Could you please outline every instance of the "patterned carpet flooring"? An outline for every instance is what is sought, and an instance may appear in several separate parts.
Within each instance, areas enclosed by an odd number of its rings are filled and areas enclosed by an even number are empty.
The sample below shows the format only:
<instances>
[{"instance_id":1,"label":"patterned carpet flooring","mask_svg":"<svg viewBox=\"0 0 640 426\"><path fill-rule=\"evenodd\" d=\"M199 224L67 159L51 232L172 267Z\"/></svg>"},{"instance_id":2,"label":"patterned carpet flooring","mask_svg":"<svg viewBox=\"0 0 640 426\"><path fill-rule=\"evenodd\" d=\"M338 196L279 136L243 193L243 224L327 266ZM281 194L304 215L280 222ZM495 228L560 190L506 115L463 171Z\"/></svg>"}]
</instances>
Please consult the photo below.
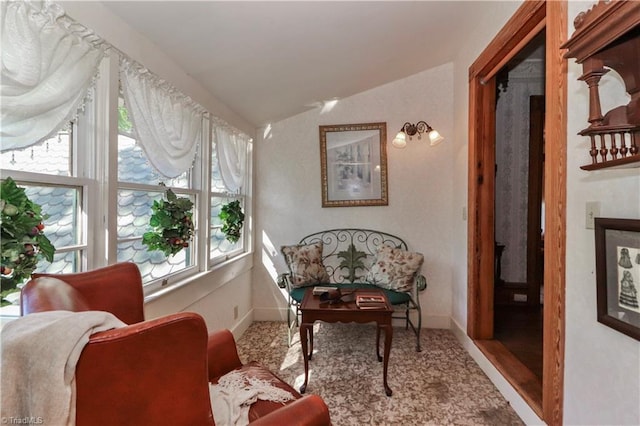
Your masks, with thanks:
<instances>
[{"instance_id":1,"label":"patterned carpet flooring","mask_svg":"<svg viewBox=\"0 0 640 426\"><path fill-rule=\"evenodd\" d=\"M388 370L388 382L394 394L390 397L385 396L382 377L382 362L377 361L375 350L375 325L315 323L314 328L314 353L311 361L307 393L319 394L328 405L333 425L523 425L522 421L449 330L424 329L421 335L422 352L415 352L415 336L402 328L394 328L393 340ZM237 342L240 357L243 362L258 361L298 389L304 380L304 366L299 338L297 334L291 347L287 347L287 325L280 322L254 322Z\"/></svg>"}]
</instances>

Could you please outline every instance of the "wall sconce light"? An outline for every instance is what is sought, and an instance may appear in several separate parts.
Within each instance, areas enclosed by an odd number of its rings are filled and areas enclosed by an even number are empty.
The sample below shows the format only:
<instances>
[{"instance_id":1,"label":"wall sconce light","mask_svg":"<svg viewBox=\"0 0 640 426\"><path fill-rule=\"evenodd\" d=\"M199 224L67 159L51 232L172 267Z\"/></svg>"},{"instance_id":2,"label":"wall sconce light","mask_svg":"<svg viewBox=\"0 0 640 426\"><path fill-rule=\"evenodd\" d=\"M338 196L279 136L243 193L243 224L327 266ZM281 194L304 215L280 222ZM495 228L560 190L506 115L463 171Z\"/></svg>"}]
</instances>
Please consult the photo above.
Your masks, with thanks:
<instances>
[{"instance_id":1,"label":"wall sconce light","mask_svg":"<svg viewBox=\"0 0 640 426\"><path fill-rule=\"evenodd\" d=\"M408 134L411 141L413 135L417 134L420 141L423 133L427 133L431 146L435 146L445 139L440 134L424 121L420 121L414 125L408 122L404 124L393 140L392 145L397 148L404 148L407 143L406 138Z\"/></svg>"}]
</instances>

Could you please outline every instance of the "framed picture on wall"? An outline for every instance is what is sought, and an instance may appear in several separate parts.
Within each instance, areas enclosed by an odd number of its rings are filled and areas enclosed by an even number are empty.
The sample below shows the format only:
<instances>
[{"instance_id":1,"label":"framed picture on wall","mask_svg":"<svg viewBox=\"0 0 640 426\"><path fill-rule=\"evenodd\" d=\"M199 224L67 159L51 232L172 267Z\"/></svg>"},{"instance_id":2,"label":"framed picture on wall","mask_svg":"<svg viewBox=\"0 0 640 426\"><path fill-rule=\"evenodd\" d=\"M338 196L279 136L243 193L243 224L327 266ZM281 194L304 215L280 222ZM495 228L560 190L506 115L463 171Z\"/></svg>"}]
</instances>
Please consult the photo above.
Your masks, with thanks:
<instances>
[{"instance_id":1,"label":"framed picture on wall","mask_svg":"<svg viewBox=\"0 0 640 426\"><path fill-rule=\"evenodd\" d=\"M595 218L596 279L597 285L597 318L599 322L640 341L640 220L630 219Z\"/></svg>"},{"instance_id":2,"label":"framed picture on wall","mask_svg":"<svg viewBox=\"0 0 640 426\"><path fill-rule=\"evenodd\" d=\"M322 207L379 206L388 204L386 141L386 123L366 123L364 124L327 125L319 126L322 191Z\"/></svg>"}]
</instances>

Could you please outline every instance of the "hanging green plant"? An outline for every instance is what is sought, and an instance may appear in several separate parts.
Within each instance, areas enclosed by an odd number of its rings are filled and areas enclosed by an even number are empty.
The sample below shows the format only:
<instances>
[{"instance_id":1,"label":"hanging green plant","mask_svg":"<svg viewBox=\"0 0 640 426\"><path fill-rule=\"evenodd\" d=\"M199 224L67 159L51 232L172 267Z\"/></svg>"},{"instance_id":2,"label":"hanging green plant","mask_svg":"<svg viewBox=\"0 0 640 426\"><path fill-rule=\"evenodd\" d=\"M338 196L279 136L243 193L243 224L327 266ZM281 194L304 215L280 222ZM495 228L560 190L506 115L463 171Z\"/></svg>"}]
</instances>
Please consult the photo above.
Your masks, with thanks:
<instances>
[{"instance_id":1,"label":"hanging green plant","mask_svg":"<svg viewBox=\"0 0 640 426\"><path fill-rule=\"evenodd\" d=\"M241 237L241 229L242 229L245 216L242 210L239 200L235 200L222 206L221 210L218 216L221 220L223 225L221 229L226 236L227 240L235 244Z\"/></svg>"},{"instance_id":2,"label":"hanging green plant","mask_svg":"<svg viewBox=\"0 0 640 426\"><path fill-rule=\"evenodd\" d=\"M3 305L9 303L4 301L4 297L9 294L15 292L19 285L28 279L35 270L40 259L45 259L49 262L53 261L55 248L43 232L45 227L43 221L49 216L41 214L41 206L31 201L27 196L24 188L18 187L13 179L9 177L1 182L0 204L1 246L1 267L0 271L1 287L0 295Z\"/></svg>"},{"instance_id":3,"label":"hanging green plant","mask_svg":"<svg viewBox=\"0 0 640 426\"><path fill-rule=\"evenodd\" d=\"M142 242L152 251L156 250L161 251L167 256L176 254L184 248L188 247L194 233L193 214L192 210L193 206L193 202L189 199L184 197L177 197L171 189L167 189L166 194L166 200L154 200L152 207L152 214L149 221L152 231L147 232L143 235Z\"/></svg>"}]
</instances>

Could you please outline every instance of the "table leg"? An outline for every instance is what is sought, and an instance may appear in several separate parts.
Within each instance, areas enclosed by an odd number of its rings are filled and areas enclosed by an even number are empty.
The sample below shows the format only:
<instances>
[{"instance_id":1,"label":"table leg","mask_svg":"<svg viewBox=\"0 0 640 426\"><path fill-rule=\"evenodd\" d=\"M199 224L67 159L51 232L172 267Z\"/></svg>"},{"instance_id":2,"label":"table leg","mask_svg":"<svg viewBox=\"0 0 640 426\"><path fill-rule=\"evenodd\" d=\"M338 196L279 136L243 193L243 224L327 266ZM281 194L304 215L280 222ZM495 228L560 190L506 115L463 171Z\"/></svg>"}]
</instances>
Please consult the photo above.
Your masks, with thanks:
<instances>
[{"instance_id":1,"label":"table leg","mask_svg":"<svg viewBox=\"0 0 640 426\"><path fill-rule=\"evenodd\" d=\"M378 361L381 362L383 359L381 355L380 354L379 347L380 349L380 337L381 329L379 324L377 324L377 327L376 332L377 330L376 337L376 353Z\"/></svg>"},{"instance_id":2,"label":"table leg","mask_svg":"<svg viewBox=\"0 0 640 426\"><path fill-rule=\"evenodd\" d=\"M385 332L384 352L383 375L383 382L385 390L387 396L392 396L392 391L387 382L387 376L388 364L390 353L392 338L393 330L391 324L387 325L383 325Z\"/></svg>"},{"instance_id":3,"label":"table leg","mask_svg":"<svg viewBox=\"0 0 640 426\"><path fill-rule=\"evenodd\" d=\"M311 325L308 325L309 345L308 359L311 360L312 358L314 342L313 331L313 324L309 324Z\"/></svg>"},{"instance_id":4,"label":"table leg","mask_svg":"<svg viewBox=\"0 0 640 426\"><path fill-rule=\"evenodd\" d=\"M308 377L308 362L310 358L309 345L309 338L311 332L311 340L313 331L312 324L310 325L306 323L301 323L299 329L300 327L300 339L302 348L304 364L305 376L303 385L300 388L300 393L305 393L307 385Z\"/></svg>"}]
</instances>

